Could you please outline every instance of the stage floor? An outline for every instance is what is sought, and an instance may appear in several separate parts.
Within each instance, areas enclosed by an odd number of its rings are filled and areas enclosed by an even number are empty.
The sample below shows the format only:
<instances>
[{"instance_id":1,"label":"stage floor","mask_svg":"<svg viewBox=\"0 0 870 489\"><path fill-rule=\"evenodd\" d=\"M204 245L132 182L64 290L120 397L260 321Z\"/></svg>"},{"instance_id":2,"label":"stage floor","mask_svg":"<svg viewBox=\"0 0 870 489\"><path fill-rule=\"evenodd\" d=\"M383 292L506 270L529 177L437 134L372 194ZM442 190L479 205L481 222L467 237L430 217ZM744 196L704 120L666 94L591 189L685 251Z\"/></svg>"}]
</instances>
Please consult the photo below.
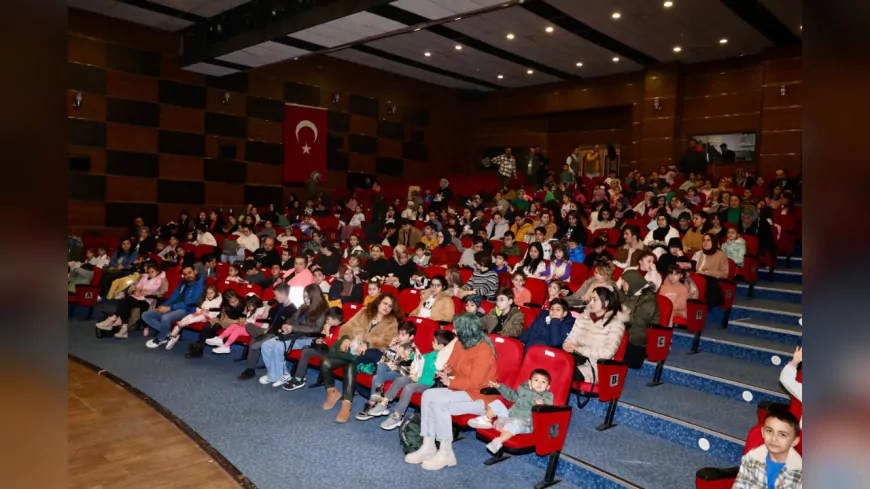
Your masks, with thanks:
<instances>
[{"instance_id":1,"label":"stage floor","mask_svg":"<svg viewBox=\"0 0 870 489\"><path fill-rule=\"evenodd\" d=\"M240 487L217 463L180 429L145 402L114 382L75 362L68 361L68 488L114 488L118 487L141 488L145 487L232 489Z\"/></svg>"}]
</instances>

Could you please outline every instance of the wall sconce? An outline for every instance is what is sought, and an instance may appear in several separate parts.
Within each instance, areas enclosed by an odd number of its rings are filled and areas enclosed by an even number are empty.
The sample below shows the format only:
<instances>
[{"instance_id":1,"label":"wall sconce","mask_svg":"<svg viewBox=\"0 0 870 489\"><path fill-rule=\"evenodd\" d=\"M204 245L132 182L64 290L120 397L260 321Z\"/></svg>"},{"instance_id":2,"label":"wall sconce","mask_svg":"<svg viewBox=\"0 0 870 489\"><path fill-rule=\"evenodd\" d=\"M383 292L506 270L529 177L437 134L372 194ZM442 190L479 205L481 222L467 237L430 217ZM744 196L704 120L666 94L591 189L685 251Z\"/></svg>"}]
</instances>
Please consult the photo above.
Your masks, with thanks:
<instances>
[{"instance_id":1,"label":"wall sconce","mask_svg":"<svg viewBox=\"0 0 870 489\"><path fill-rule=\"evenodd\" d=\"M660 100L657 98L656 97L653 101L653 107L655 111L660 111L662 110L662 106Z\"/></svg>"},{"instance_id":2,"label":"wall sconce","mask_svg":"<svg viewBox=\"0 0 870 489\"><path fill-rule=\"evenodd\" d=\"M82 106L83 102L83 96L82 92L76 92L75 97L74 95L73 106L75 108L79 108Z\"/></svg>"},{"instance_id":3,"label":"wall sconce","mask_svg":"<svg viewBox=\"0 0 870 489\"><path fill-rule=\"evenodd\" d=\"M783 97L787 95L787 88L785 85L781 85L780 90L780 96Z\"/></svg>"},{"instance_id":4,"label":"wall sconce","mask_svg":"<svg viewBox=\"0 0 870 489\"><path fill-rule=\"evenodd\" d=\"M387 111L389 115L393 115L395 114L397 109L396 106L389 101L387 102L388 106L388 110Z\"/></svg>"},{"instance_id":5,"label":"wall sconce","mask_svg":"<svg viewBox=\"0 0 870 489\"><path fill-rule=\"evenodd\" d=\"M340 94L337 92L336 92L332 94L332 104L338 104L340 101Z\"/></svg>"},{"instance_id":6,"label":"wall sconce","mask_svg":"<svg viewBox=\"0 0 870 489\"><path fill-rule=\"evenodd\" d=\"M225 105L229 103L231 96L229 92L224 92L221 99L221 103Z\"/></svg>"}]
</instances>

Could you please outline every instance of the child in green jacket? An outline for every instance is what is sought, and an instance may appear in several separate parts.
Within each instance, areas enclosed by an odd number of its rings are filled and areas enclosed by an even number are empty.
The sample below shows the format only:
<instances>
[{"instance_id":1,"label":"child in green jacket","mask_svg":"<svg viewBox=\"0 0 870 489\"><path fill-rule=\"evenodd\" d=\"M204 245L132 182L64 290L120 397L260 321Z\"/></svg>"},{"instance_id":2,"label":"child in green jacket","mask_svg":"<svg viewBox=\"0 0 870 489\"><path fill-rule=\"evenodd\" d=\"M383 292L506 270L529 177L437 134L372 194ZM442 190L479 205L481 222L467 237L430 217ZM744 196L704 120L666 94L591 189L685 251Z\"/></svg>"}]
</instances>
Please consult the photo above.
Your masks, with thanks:
<instances>
[{"instance_id":1,"label":"child in green jacket","mask_svg":"<svg viewBox=\"0 0 870 489\"><path fill-rule=\"evenodd\" d=\"M399 401L392 414L388 419L381 423L380 427L385 430L393 430L401 424L404 414L411 401L413 394L419 392L421 393L434 385L436 369L435 363L438 353L455 338L455 334L448 330L437 330L432 345L434 351L421 356L415 347L414 360L409 375L399 377L393 380L392 384L381 399L368 413L372 417L389 415L389 404L401 392Z\"/></svg>"},{"instance_id":2,"label":"child in green jacket","mask_svg":"<svg viewBox=\"0 0 870 489\"><path fill-rule=\"evenodd\" d=\"M495 428L501 435L485 446L491 453L496 454L500 451L504 443L515 435L532 433L532 408L536 405L553 405L553 395L549 390L551 375L545 369L534 369L531 374L529 381L523 384L516 390L496 382L490 382L489 387L497 388L504 399L515 404L509 409L499 400L491 402L487 408L485 414L469 421L468 426L475 428ZM493 422L496 417L497 421Z\"/></svg>"}]
</instances>

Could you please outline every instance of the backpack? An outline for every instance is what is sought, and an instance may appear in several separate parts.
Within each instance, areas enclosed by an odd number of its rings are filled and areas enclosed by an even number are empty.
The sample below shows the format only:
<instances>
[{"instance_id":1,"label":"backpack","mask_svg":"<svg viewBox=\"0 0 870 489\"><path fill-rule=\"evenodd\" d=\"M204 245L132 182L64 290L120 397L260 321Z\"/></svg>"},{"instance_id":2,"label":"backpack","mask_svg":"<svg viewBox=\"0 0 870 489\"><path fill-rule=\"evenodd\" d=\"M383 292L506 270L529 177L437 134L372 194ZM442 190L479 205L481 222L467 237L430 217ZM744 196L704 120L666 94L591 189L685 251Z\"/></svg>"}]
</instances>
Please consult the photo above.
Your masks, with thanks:
<instances>
[{"instance_id":1,"label":"backpack","mask_svg":"<svg viewBox=\"0 0 870 489\"><path fill-rule=\"evenodd\" d=\"M401 448L406 455L417 450L422 446L423 440L423 436L421 433L421 415L419 411L407 416L405 416L398 429ZM455 442L459 437L459 429L454 423L453 427L453 437ZM436 445L440 444L436 440Z\"/></svg>"}]
</instances>

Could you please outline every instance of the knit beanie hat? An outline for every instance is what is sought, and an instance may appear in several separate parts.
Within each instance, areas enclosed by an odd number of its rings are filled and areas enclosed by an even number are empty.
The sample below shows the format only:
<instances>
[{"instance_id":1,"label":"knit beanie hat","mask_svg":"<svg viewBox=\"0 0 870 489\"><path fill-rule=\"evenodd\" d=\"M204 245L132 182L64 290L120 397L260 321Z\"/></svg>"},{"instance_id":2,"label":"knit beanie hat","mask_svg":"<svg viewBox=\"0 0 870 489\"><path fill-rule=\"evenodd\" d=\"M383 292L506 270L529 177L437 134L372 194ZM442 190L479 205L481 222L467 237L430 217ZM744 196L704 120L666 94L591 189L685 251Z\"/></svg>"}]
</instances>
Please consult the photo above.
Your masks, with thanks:
<instances>
[{"instance_id":1,"label":"knit beanie hat","mask_svg":"<svg viewBox=\"0 0 870 489\"><path fill-rule=\"evenodd\" d=\"M480 308L482 301L482 297L478 295L474 294L472 295L466 296L463 300L463 302L467 302L469 301L473 302L476 306L478 308Z\"/></svg>"}]
</instances>

